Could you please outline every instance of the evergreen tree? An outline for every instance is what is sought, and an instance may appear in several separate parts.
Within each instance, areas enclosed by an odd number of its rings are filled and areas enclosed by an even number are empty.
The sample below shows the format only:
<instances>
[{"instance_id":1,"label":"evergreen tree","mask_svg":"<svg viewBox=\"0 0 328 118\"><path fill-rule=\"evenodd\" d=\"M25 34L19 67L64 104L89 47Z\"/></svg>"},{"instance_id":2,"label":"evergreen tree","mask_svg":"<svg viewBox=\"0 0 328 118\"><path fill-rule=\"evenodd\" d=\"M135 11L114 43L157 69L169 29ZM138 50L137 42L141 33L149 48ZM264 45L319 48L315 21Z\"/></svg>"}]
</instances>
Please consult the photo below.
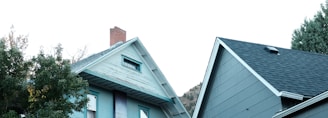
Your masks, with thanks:
<instances>
[{"instance_id":1,"label":"evergreen tree","mask_svg":"<svg viewBox=\"0 0 328 118\"><path fill-rule=\"evenodd\" d=\"M302 50L305 51L314 52L322 54L328 54L328 8L327 10L328 5L327 4L327 0L325 5L321 4L321 11L318 11L316 15L315 14L313 19L304 20L304 24L301 25L300 29L296 29L293 34L292 39L292 49Z\"/></svg>"}]
</instances>

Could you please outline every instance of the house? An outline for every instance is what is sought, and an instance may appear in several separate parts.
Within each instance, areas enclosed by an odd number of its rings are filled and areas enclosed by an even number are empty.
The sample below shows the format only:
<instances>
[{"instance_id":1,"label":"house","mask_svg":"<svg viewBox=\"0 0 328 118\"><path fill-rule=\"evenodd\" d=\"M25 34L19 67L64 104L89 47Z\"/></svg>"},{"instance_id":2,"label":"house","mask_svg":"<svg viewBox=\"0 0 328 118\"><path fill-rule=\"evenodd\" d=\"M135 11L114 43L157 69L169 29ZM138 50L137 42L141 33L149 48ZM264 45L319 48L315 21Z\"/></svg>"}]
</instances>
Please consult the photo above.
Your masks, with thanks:
<instances>
[{"instance_id":1,"label":"house","mask_svg":"<svg viewBox=\"0 0 328 118\"><path fill-rule=\"evenodd\" d=\"M164 76L140 40L136 38L126 41L126 32L118 27L115 27L110 30L110 40L111 47L106 50L90 56L82 60L77 62L72 65L72 71L78 74L89 82L89 93L87 96L89 99L87 106L82 112L74 112L70 117L77 118L146 118L191 118L181 102Z\"/></svg>"},{"instance_id":2,"label":"house","mask_svg":"<svg viewBox=\"0 0 328 118\"><path fill-rule=\"evenodd\" d=\"M218 117L227 118L243 118L247 117L252 118L267 118L275 116L285 112L289 114L296 114L296 111L304 113L310 110L298 111L304 108L318 108L312 105L323 101L316 96L328 95L324 92L328 90L328 56L302 51L287 49L264 45L234 40L220 37L217 37L214 45L205 75L203 83L193 116L193 118L214 118ZM289 109L295 109L294 113ZM323 107L327 107L325 104Z\"/></svg>"}]
</instances>

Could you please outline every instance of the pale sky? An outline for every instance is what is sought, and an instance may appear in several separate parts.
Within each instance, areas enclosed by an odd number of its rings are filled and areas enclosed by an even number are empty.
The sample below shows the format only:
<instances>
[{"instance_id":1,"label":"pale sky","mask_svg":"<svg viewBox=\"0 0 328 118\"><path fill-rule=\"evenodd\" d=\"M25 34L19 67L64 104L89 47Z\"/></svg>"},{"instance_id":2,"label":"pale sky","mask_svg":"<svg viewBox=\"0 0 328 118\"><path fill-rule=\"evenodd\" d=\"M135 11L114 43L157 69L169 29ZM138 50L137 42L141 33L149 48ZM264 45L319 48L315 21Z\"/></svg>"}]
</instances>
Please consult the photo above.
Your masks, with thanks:
<instances>
[{"instance_id":1,"label":"pale sky","mask_svg":"<svg viewBox=\"0 0 328 118\"><path fill-rule=\"evenodd\" d=\"M205 0L164 0L160 1L150 0L94 0L90 1L82 0L23 0L19 1L15 0L0 0L0 36L5 36L10 30L10 26L14 25L18 34L29 34L29 46L26 52L30 55L37 54L41 45L46 49L53 47L60 43L64 46L64 55L73 55L80 48L87 46L87 54L90 55L109 48L109 29L117 26L127 31L127 40L138 36L153 58L175 91L180 96L194 86L198 84L203 80L210 55L216 36L270 45L280 47L289 48L293 31L301 25L305 18L312 18L315 13L320 9L320 4L325 2L325 0L215 0L211 1Z\"/></svg>"}]
</instances>

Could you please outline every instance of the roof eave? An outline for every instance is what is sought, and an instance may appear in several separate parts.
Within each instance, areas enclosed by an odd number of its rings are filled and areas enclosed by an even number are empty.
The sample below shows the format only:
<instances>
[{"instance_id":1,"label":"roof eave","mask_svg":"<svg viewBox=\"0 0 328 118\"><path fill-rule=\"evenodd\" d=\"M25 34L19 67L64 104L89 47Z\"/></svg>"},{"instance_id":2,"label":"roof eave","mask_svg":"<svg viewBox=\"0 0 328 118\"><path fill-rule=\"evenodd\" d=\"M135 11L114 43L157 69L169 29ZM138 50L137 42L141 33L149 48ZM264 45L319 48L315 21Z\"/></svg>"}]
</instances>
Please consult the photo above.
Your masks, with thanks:
<instances>
[{"instance_id":1,"label":"roof eave","mask_svg":"<svg viewBox=\"0 0 328 118\"><path fill-rule=\"evenodd\" d=\"M325 92L320 94L312 98L305 101L290 108L280 112L274 115L273 118L282 118L291 114L307 107L316 103L320 101L328 98L328 91Z\"/></svg>"},{"instance_id":2,"label":"roof eave","mask_svg":"<svg viewBox=\"0 0 328 118\"><path fill-rule=\"evenodd\" d=\"M117 80L113 79L110 79L114 77L109 77L99 73L91 71L92 70L87 69L81 73L81 76L88 80L89 84L110 90L118 90L127 93L129 93L136 96L141 95L147 96L145 97L140 96L138 97L145 98L149 97L151 98L155 98L160 100L159 104L160 103L162 103L169 102L173 104L174 102L172 99L166 96L163 96L146 91L142 90L144 89L139 89L139 88L135 86L131 86L130 84ZM103 78L104 79L99 79L99 78ZM134 96L131 97L134 98ZM136 99L138 99L137 97Z\"/></svg>"},{"instance_id":3,"label":"roof eave","mask_svg":"<svg viewBox=\"0 0 328 118\"><path fill-rule=\"evenodd\" d=\"M161 87L167 94L167 96L171 99L163 99L170 102L166 102L173 105L176 109L178 114L174 114L184 117L188 117L189 118L190 116L187 112L183 105L179 99L179 98L175 93L172 88L169 84L165 77L162 73L158 67L155 62L150 55L147 50L139 39L140 38L136 37L128 41L116 48L109 52L104 54L100 57L95 60L92 61L86 65L74 70L72 70L72 72L79 73L86 71L88 68L93 66L102 61L108 57L122 50L131 45L135 45L133 47L138 50L137 52L143 57L141 58L145 60L144 61L148 62L149 65L148 65L151 70L152 70L152 74L157 78L159 85L161 85ZM164 104L163 108L166 108ZM174 101L173 102L174 99L178 99Z\"/></svg>"}]
</instances>

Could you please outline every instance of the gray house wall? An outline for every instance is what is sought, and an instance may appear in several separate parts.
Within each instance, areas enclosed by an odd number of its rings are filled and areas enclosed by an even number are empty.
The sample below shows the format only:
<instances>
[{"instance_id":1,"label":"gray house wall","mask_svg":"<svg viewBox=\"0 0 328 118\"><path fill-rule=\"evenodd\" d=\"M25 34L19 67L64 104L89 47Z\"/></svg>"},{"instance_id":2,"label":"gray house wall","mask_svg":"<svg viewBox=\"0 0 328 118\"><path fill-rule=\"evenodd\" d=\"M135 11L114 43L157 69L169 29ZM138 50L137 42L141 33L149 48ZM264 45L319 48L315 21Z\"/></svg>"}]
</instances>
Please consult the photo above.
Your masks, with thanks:
<instances>
[{"instance_id":1,"label":"gray house wall","mask_svg":"<svg viewBox=\"0 0 328 118\"><path fill-rule=\"evenodd\" d=\"M297 111L297 112L285 117L286 118L291 118L289 117L296 118L324 118L328 117L328 111L327 113L328 105L328 100L326 100L328 99L324 100L313 105L303 109L299 111Z\"/></svg>"},{"instance_id":2,"label":"gray house wall","mask_svg":"<svg viewBox=\"0 0 328 118\"><path fill-rule=\"evenodd\" d=\"M213 68L209 83L204 98L198 117L201 118L227 118L232 117L238 118L242 117L245 118L249 117L254 118L265 118L271 117L282 108L280 98L275 95L251 73L236 59L226 50L220 46L220 52L218 52L217 58Z\"/></svg>"}]
</instances>

